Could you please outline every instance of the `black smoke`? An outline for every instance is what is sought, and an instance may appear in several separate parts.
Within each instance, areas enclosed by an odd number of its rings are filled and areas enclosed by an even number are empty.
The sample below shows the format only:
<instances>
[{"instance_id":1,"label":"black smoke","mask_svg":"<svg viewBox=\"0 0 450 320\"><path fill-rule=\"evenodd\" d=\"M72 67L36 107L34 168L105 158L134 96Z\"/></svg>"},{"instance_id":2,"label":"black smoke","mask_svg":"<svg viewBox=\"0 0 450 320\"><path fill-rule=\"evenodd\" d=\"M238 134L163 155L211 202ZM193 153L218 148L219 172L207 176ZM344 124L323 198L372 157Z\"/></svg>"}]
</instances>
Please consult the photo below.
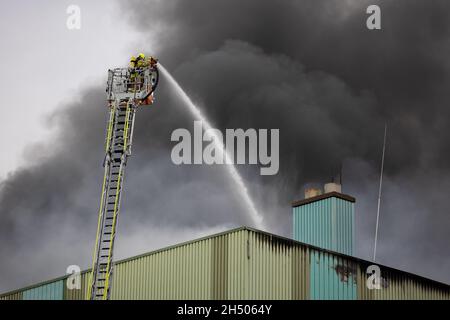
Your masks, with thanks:
<instances>
[{"instance_id":1,"label":"black smoke","mask_svg":"<svg viewBox=\"0 0 450 320\"><path fill-rule=\"evenodd\" d=\"M291 231L290 201L300 198L302 186L308 182L328 182L342 162L344 192L357 197L357 255L367 259L371 256L383 128L388 122L388 136L384 192L378 254L381 262L448 282L450 209L446 195L450 185L449 164L449 93L449 5L444 1L429 3L425 1L294 1L234 0L220 1L128 1L122 5L123 14L143 35L140 45L149 53L154 53L173 74L217 128L280 128L280 173L274 177L262 177L254 166L238 166L253 197L269 224L269 231L289 236ZM95 233L96 213L100 191L102 152L106 114L103 87L84 91L81 102L65 106L48 120L55 130L54 140L28 149L29 165L19 169L2 182L0 192L1 222L0 226L1 254L1 287L5 289L61 274L66 266L73 263L88 266ZM165 228L173 232L250 224L233 184L222 167L174 166L170 159L170 133L177 128L192 128L192 117L162 78L154 106L140 110L137 119L133 152L126 175L126 189L119 226L118 255L127 256L154 246L152 232ZM365 26L368 4L379 4L382 11L382 31L369 31ZM156 43L156 47L146 47L144 43ZM148 236L136 239L136 233Z\"/></svg>"},{"instance_id":2,"label":"black smoke","mask_svg":"<svg viewBox=\"0 0 450 320\"><path fill-rule=\"evenodd\" d=\"M328 181L341 163L344 167L344 191L357 196L357 255L371 258L384 121L388 123L388 136L384 191L378 256L380 261L448 282L450 214L446 198L449 178L448 152L449 96L449 4L445 1L340 1L233 1L176 1L158 2L134 1L129 21L149 39L157 39L156 52L203 108L205 113L221 128L246 127L280 128L281 140L281 173L274 177L257 177L252 170L246 179L256 184L252 189L259 205L264 209L273 229L290 235L289 201L299 196L302 185L310 181ZM379 4L382 14L382 31L369 31L366 27L366 8L372 4Z\"/></svg>"}]
</instances>

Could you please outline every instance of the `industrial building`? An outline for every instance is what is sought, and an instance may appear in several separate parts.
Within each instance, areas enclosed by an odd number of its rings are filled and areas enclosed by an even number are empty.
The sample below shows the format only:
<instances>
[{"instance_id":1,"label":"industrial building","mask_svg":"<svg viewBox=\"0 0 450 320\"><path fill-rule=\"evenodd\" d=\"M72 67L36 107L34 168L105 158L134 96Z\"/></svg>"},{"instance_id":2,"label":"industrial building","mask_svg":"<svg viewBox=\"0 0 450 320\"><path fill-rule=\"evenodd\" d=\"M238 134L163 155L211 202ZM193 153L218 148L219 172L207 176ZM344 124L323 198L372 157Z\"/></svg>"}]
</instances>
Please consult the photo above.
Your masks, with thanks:
<instances>
[{"instance_id":1,"label":"industrial building","mask_svg":"<svg viewBox=\"0 0 450 320\"><path fill-rule=\"evenodd\" d=\"M327 184L324 193L307 190L304 199L293 203L293 240L247 227L242 227L158 250L120 261L115 263L110 299L301 299L328 299L351 300L392 299L450 299L450 286L433 280L385 266L377 264L380 269L379 288L368 287L368 267L375 263L353 257L354 247L354 198L341 193L339 184ZM74 300L87 298L89 269L81 273L81 286L77 289L68 289L66 276L3 294L0 299L28 300L43 299Z\"/></svg>"}]
</instances>

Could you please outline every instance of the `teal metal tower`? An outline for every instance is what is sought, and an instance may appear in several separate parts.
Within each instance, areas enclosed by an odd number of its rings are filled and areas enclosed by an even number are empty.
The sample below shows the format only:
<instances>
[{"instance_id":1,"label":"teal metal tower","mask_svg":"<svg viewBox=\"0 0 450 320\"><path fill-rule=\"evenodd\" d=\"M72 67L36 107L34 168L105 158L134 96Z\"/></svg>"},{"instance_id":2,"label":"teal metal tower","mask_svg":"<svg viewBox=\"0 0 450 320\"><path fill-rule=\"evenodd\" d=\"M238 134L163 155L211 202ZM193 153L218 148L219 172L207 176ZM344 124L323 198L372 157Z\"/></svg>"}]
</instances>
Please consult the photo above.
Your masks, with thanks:
<instances>
[{"instance_id":1,"label":"teal metal tower","mask_svg":"<svg viewBox=\"0 0 450 320\"><path fill-rule=\"evenodd\" d=\"M338 192L329 192L298 201L292 202L293 212L293 238L298 241L322 248L352 256L354 253L354 208L355 198Z\"/></svg>"}]
</instances>

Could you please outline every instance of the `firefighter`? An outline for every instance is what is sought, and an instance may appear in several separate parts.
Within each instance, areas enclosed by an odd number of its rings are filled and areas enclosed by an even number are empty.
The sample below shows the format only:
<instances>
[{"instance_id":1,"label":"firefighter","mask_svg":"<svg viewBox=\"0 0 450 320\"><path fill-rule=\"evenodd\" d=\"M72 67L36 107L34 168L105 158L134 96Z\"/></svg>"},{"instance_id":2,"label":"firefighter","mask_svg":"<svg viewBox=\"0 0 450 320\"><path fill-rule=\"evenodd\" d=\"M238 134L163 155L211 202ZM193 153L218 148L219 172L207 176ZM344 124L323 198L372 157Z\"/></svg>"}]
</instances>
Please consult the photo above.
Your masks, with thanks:
<instances>
[{"instance_id":1,"label":"firefighter","mask_svg":"<svg viewBox=\"0 0 450 320\"><path fill-rule=\"evenodd\" d=\"M137 58L135 56L131 56L130 60L129 67L133 69L136 68L136 62Z\"/></svg>"},{"instance_id":2,"label":"firefighter","mask_svg":"<svg viewBox=\"0 0 450 320\"><path fill-rule=\"evenodd\" d=\"M140 54L136 57L135 64L135 68L140 69L146 67L145 60L146 62L146 59L145 54L141 53L138 53ZM141 84L140 82L142 81L142 76L141 74L142 70L140 70L135 72L135 81L137 86L136 87L139 92Z\"/></svg>"},{"instance_id":3,"label":"firefighter","mask_svg":"<svg viewBox=\"0 0 450 320\"><path fill-rule=\"evenodd\" d=\"M143 84L143 75L144 71L142 69L150 67L151 68L155 68L157 63L157 59L153 58L152 56L146 57L144 53L140 53L137 57L132 56L130 60L130 68L133 68L130 71L130 89L133 90L140 91ZM153 96L148 96L145 100L145 104L151 104L153 101Z\"/></svg>"},{"instance_id":4,"label":"firefighter","mask_svg":"<svg viewBox=\"0 0 450 320\"><path fill-rule=\"evenodd\" d=\"M136 66L137 68L141 68L145 66L146 59L145 54L141 53L140 53L136 59Z\"/></svg>"},{"instance_id":5,"label":"firefighter","mask_svg":"<svg viewBox=\"0 0 450 320\"><path fill-rule=\"evenodd\" d=\"M133 91L137 77L137 73L135 69L136 67L137 62L137 58L135 56L131 56L129 65L130 71L129 69L130 75L130 77L128 85L128 89L131 91Z\"/></svg>"}]
</instances>

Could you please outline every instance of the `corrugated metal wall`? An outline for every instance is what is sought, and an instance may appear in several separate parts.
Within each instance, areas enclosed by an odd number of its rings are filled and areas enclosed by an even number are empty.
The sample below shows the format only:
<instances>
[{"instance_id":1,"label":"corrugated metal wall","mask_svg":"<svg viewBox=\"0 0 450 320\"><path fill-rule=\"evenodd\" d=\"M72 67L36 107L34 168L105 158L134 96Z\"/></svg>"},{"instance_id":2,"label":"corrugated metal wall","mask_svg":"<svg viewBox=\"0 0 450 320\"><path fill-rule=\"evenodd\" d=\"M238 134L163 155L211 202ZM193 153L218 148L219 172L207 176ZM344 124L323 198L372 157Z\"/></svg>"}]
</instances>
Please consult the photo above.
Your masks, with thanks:
<instances>
[{"instance_id":1,"label":"corrugated metal wall","mask_svg":"<svg viewBox=\"0 0 450 320\"><path fill-rule=\"evenodd\" d=\"M357 268L356 263L348 259L325 252L315 250L311 250L311 270L310 277L311 281L310 290L310 297L314 300L353 300L357 299Z\"/></svg>"},{"instance_id":2,"label":"corrugated metal wall","mask_svg":"<svg viewBox=\"0 0 450 320\"><path fill-rule=\"evenodd\" d=\"M233 232L179 246L123 262L118 263L115 268L115 278L111 292L112 299L297 299L308 298L309 254L307 248L293 245L288 241L247 230Z\"/></svg>"},{"instance_id":3,"label":"corrugated metal wall","mask_svg":"<svg viewBox=\"0 0 450 320\"><path fill-rule=\"evenodd\" d=\"M85 300L86 298L88 285L89 273L88 271L85 271L80 274L81 279L80 280L80 285L81 285L80 289L69 289L67 286L67 279L68 278L64 279L64 299L67 300Z\"/></svg>"},{"instance_id":4,"label":"corrugated metal wall","mask_svg":"<svg viewBox=\"0 0 450 320\"><path fill-rule=\"evenodd\" d=\"M369 290L366 285L366 270L371 263L310 247L294 241L265 233L247 229L237 229L229 232L168 248L130 259L121 261L116 264L112 289L112 299L450 299L450 287L429 280L381 266L384 288L379 290ZM81 289L68 290L66 283L66 277L1 296L0 299L85 299L88 282L89 272L81 272Z\"/></svg>"},{"instance_id":5,"label":"corrugated metal wall","mask_svg":"<svg viewBox=\"0 0 450 320\"><path fill-rule=\"evenodd\" d=\"M292 241L266 234L245 230L245 232L235 233L229 237L235 238L230 242L235 246L230 249L230 256L241 261L240 263L231 263L232 268L230 274L234 282L229 283L232 289L229 295L229 299L306 299L309 295L308 289L309 285L309 253L307 247L294 245ZM231 254L234 252L238 254Z\"/></svg>"},{"instance_id":6,"label":"corrugated metal wall","mask_svg":"<svg viewBox=\"0 0 450 320\"><path fill-rule=\"evenodd\" d=\"M361 262L357 267L358 287L358 298L362 300L439 300L441 299L450 300L450 287L436 282L403 272L381 266L380 265L381 277L381 289L368 289L367 283L367 268L370 264Z\"/></svg>"},{"instance_id":7,"label":"corrugated metal wall","mask_svg":"<svg viewBox=\"0 0 450 320\"><path fill-rule=\"evenodd\" d=\"M21 291L16 291L16 292L3 295L0 296L0 300L22 300L23 298L23 292Z\"/></svg>"},{"instance_id":8,"label":"corrugated metal wall","mask_svg":"<svg viewBox=\"0 0 450 320\"><path fill-rule=\"evenodd\" d=\"M63 300L64 296L64 280L57 280L59 281L52 282L32 288L28 289L23 292L23 300Z\"/></svg>"},{"instance_id":9,"label":"corrugated metal wall","mask_svg":"<svg viewBox=\"0 0 450 320\"><path fill-rule=\"evenodd\" d=\"M213 255L212 250L214 242L219 241L215 238L208 238L196 242L192 242L165 250L158 251L150 254L115 264L114 277L111 294L111 299L212 299L211 285L213 276L220 276L211 269ZM220 283L221 280L217 280L215 284ZM226 234L221 237L227 237Z\"/></svg>"},{"instance_id":10,"label":"corrugated metal wall","mask_svg":"<svg viewBox=\"0 0 450 320\"><path fill-rule=\"evenodd\" d=\"M89 272L85 271L80 274L80 280L81 289L69 289L67 286L67 276L58 278L54 280L32 286L19 291L15 291L11 293L0 295L0 300L84 300L86 297L86 292L88 284L88 278Z\"/></svg>"},{"instance_id":11,"label":"corrugated metal wall","mask_svg":"<svg viewBox=\"0 0 450 320\"><path fill-rule=\"evenodd\" d=\"M229 261L229 235L227 234L212 239L211 256L211 268L212 268L210 276L211 276L211 298L216 300L221 299L227 299L228 295L228 291L229 285L228 281L229 267L228 265Z\"/></svg>"},{"instance_id":12,"label":"corrugated metal wall","mask_svg":"<svg viewBox=\"0 0 450 320\"><path fill-rule=\"evenodd\" d=\"M354 243L354 203L350 201L335 197L331 197L293 207L293 235L295 240L322 248L342 253L349 255L353 255Z\"/></svg>"}]
</instances>

